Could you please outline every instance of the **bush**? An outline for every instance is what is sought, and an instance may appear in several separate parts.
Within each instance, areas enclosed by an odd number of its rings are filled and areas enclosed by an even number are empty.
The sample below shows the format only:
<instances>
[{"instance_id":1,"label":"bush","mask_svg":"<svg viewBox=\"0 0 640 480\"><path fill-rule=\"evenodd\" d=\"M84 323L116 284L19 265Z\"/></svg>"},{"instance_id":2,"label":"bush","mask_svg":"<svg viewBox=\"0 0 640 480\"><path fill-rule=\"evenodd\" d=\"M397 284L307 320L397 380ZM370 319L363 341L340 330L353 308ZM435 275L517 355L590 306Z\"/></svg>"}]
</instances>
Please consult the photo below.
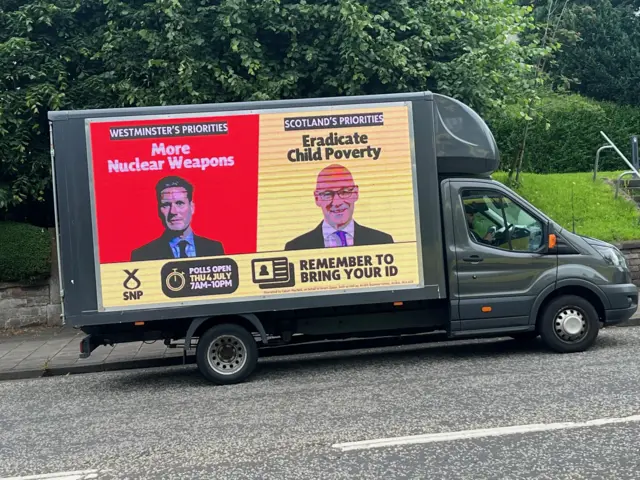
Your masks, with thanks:
<instances>
[{"instance_id":1,"label":"bush","mask_svg":"<svg viewBox=\"0 0 640 480\"><path fill-rule=\"evenodd\" d=\"M50 275L51 261L51 239L48 230L24 223L10 222L0 222L0 282L31 282L46 278Z\"/></svg>"},{"instance_id":2,"label":"bush","mask_svg":"<svg viewBox=\"0 0 640 480\"><path fill-rule=\"evenodd\" d=\"M606 144L606 140L601 136L600 131L604 132L631 162L630 135L640 135L640 108L595 101L576 94L568 95L553 94L544 96L537 106L541 116L530 122L522 170L535 173L568 173L593 171L597 149ZM525 122L510 111L501 117L494 119L490 125L496 137L502 156L501 168L506 169L517 155L523 138ZM627 168L622 159L613 151L609 150L602 153L599 169L606 170L619 170Z\"/></svg>"},{"instance_id":3,"label":"bush","mask_svg":"<svg viewBox=\"0 0 640 480\"><path fill-rule=\"evenodd\" d=\"M640 24L635 13L638 9L634 1L626 0L573 0L566 5L560 23L560 29L563 33L562 48L558 51L552 68L553 74L576 79L576 83L571 86L572 90L583 95L600 100L612 101L621 104L629 104L640 105L640 77L637 66L640 61ZM567 30L578 34L577 41L573 41L571 33L566 37Z\"/></svg>"}]
</instances>

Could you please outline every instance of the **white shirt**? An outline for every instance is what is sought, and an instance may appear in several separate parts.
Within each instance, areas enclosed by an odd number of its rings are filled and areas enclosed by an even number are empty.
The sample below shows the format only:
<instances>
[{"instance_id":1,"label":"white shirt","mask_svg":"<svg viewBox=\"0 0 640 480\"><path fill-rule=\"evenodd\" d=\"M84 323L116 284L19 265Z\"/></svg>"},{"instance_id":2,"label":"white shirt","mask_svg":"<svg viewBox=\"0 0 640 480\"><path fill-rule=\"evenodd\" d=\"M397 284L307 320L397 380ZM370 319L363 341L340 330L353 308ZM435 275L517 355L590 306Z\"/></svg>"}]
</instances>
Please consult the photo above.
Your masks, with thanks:
<instances>
[{"instance_id":1,"label":"white shirt","mask_svg":"<svg viewBox=\"0 0 640 480\"><path fill-rule=\"evenodd\" d=\"M326 221L323 221L322 228L325 246L326 247L338 247L342 246L339 236L335 234L336 228L333 227L326 223ZM354 222L352 219L347 225L340 230L344 231L346 235L347 245L352 247L354 243Z\"/></svg>"}]
</instances>

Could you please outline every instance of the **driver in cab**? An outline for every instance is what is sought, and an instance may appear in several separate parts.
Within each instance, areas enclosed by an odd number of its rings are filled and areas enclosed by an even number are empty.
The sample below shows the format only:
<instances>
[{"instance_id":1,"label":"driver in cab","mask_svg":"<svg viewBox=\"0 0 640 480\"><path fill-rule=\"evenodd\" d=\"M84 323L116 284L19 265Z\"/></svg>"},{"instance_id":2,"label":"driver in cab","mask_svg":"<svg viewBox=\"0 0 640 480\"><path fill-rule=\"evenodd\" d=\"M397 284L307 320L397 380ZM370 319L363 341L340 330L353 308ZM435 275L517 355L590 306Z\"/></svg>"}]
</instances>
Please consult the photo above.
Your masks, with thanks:
<instances>
[{"instance_id":1,"label":"driver in cab","mask_svg":"<svg viewBox=\"0 0 640 480\"><path fill-rule=\"evenodd\" d=\"M469 232L473 239L479 243L488 245L492 245L494 239L493 234L494 232L490 230L482 238L474 229L474 221L476 210L471 204L465 204L464 208L468 226Z\"/></svg>"}]
</instances>

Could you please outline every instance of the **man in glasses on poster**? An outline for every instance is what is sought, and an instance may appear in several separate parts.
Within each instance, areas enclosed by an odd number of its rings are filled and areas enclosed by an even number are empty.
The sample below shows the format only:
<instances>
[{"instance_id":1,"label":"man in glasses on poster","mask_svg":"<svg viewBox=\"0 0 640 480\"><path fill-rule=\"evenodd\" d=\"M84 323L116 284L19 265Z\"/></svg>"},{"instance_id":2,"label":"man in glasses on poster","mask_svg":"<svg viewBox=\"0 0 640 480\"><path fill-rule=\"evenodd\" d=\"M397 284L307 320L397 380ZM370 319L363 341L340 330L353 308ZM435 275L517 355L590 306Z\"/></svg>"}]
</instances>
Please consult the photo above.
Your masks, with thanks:
<instances>
[{"instance_id":1,"label":"man in glasses on poster","mask_svg":"<svg viewBox=\"0 0 640 480\"><path fill-rule=\"evenodd\" d=\"M318 174L315 194L315 203L322 210L324 219L316 228L288 242L285 246L285 250L298 250L339 247L390 244L394 242L391 235L359 224L353 220L353 216L355 204L359 197L358 187L355 183L350 171L342 165L333 164L325 168Z\"/></svg>"}]
</instances>

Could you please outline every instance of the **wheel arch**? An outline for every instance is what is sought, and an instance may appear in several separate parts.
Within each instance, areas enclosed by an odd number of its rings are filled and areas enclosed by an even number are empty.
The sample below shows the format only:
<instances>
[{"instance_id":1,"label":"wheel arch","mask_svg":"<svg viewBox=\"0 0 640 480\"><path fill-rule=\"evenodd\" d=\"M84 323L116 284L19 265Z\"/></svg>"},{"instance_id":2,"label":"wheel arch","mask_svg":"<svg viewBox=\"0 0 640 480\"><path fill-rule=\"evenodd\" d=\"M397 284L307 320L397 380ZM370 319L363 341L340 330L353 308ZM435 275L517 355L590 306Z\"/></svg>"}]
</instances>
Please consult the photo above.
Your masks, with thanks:
<instances>
[{"instance_id":1,"label":"wheel arch","mask_svg":"<svg viewBox=\"0 0 640 480\"><path fill-rule=\"evenodd\" d=\"M237 325L243 327L250 333L258 332L264 345L268 343L267 335L264 327L255 314L244 314L242 315L231 315L207 317L200 317L192 320L185 337L185 350L189 351L192 338L201 336L207 330L214 326L227 323Z\"/></svg>"},{"instance_id":2,"label":"wheel arch","mask_svg":"<svg viewBox=\"0 0 640 480\"><path fill-rule=\"evenodd\" d=\"M550 287L542 292L534 304L534 308L532 309L530 323L537 326L545 307L552 301L561 296L570 295L574 295L582 298L589 302L595 309L601 322L604 321L608 302L603 292L595 285L585 281L577 279L573 279L557 283L555 287Z\"/></svg>"}]
</instances>

